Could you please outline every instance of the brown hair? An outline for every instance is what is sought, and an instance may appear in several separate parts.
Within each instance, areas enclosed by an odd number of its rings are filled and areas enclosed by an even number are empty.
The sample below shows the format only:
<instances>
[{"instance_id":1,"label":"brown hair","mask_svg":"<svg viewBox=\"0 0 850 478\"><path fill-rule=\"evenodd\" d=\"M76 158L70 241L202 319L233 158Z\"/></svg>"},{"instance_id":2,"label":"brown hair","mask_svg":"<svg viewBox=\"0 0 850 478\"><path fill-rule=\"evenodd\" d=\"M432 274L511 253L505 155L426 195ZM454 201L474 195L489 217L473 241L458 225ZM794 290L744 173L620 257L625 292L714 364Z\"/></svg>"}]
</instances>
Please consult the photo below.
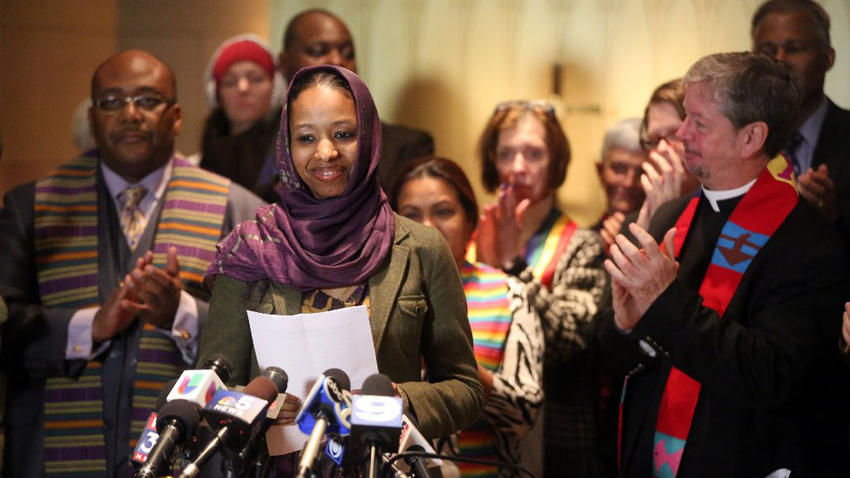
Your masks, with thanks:
<instances>
[{"instance_id":1,"label":"brown hair","mask_svg":"<svg viewBox=\"0 0 850 478\"><path fill-rule=\"evenodd\" d=\"M640 127L640 140L644 149L649 149L644 145L649 141L648 130L648 116L649 108L653 105L667 103L673 107L682 121L686 116L683 103L684 99L684 88L682 78L678 78L664 83L656 88L653 92L645 108L643 118Z\"/></svg>"},{"instance_id":2,"label":"brown hair","mask_svg":"<svg viewBox=\"0 0 850 478\"><path fill-rule=\"evenodd\" d=\"M390 204L393 210L398 210L398 199L405 184L412 180L426 177L440 179L450 186L456 193L460 203L473 229L477 227L479 211L473 188L463 170L454 162L445 158L433 156L426 156L409 163L401 172L393 187L390 198Z\"/></svg>"},{"instance_id":3,"label":"brown hair","mask_svg":"<svg viewBox=\"0 0 850 478\"><path fill-rule=\"evenodd\" d=\"M496 150L499 136L502 131L515 127L524 116L530 115L540 121L546 134L545 140L550 158L548 176L549 181L548 187L552 190L557 189L565 181L567 168L571 158L570 145L551 105L545 105L534 102L511 102L498 105L486 125L479 142L479 156L482 166L482 181L485 188L488 192L493 192L499 187L500 180L496 164Z\"/></svg>"}]
</instances>

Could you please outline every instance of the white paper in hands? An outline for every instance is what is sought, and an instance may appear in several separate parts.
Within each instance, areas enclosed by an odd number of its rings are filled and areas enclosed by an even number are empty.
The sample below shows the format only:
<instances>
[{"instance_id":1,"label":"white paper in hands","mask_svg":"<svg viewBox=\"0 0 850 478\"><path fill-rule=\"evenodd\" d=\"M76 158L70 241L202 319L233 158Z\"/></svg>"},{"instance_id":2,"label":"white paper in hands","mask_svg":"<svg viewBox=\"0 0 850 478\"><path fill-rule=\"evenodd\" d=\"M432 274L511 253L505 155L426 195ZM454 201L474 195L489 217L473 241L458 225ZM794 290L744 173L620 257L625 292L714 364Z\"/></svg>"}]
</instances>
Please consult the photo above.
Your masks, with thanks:
<instances>
[{"instance_id":1,"label":"white paper in hands","mask_svg":"<svg viewBox=\"0 0 850 478\"><path fill-rule=\"evenodd\" d=\"M366 306L356 306L326 312L289 315L276 315L247 311L256 356L261 370L269 366L277 366L285 370L289 378L287 392L304 399L315 381L328 368L340 368L349 376L353 390L360 389L366 377L378 372L376 358ZM294 426L274 426L269 432L269 450L272 455L288 453L302 448L306 437ZM279 435L274 440L271 435Z\"/></svg>"}]
</instances>

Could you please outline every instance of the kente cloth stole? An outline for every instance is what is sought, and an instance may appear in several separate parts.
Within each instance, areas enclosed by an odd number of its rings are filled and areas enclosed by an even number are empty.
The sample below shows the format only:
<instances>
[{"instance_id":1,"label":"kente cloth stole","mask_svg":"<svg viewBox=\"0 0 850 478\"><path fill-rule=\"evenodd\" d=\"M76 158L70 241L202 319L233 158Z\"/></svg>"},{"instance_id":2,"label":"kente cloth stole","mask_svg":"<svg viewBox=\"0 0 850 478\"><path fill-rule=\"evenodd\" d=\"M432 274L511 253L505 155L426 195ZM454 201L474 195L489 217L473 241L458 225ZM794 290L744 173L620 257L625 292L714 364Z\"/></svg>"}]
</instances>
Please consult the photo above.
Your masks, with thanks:
<instances>
[{"instance_id":1,"label":"kente cloth stole","mask_svg":"<svg viewBox=\"0 0 850 478\"><path fill-rule=\"evenodd\" d=\"M472 332L475 358L480 365L491 372L495 372L502 362L504 354L504 345L510 328L512 317L507 296L508 287L506 274L501 271L480 263L475 265L465 262L460 271L467 302L470 327ZM458 451L461 456L492 460L499 460L495 444L496 439L493 428L482 418L470 427L460 431L458 437ZM497 466L466 463L457 463L463 477L499 477L499 470Z\"/></svg>"},{"instance_id":2,"label":"kente cloth stole","mask_svg":"<svg viewBox=\"0 0 850 478\"><path fill-rule=\"evenodd\" d=\"M566 250L572 236L578 225L559 211L553 208L538 231L530 238L526 247L525 260L532 268L533 276L539 279L544 286L551 288L554 275L558 262Z\"/></svg>"},{"instance_id":3,"label":"kente cloth stole","mask_svg":"<svg viewBox=\"0 0 850 478\"><path fill-rule=\"evenodd\" d=\"M96 180L98 164L97 157L82 156L57 169L52 175L37 182L35 198L35 243L40 294L43 306L76 309L98 306L98 229ZM164 267L167 248L173 245L177 248L181 280L186 291L201 290L205 269L214 256L225 215L230 182L175 158L154 241L154 261L158 268ZM52 477L106 476L106 456L102 410L101 361L91 360L79 378L50 378L46 385L44 458L46 474ZM145 323L140 337L132 403L129 454L162 387L169 380L177 377L184 367L178 351L172 341Z\"/></svg>"},{"instance_id":4,"label":"kente cloth stole","mask_svg":"<svg viewBox=\"0 0 850 478\"><path fill-rule=\"evenodd\" d=\"M759 176L756 182L740 201L722 229L699 290L704 305L714 310L722 318L742 278L753 259L795 206L798 200L792 165L784 156L779 155L771 160ZM672 367L667 379L660 405L654 438L653 457L653 476L665 478L676 476L691 426L700 391L701 384L676 367ZM694 216L700 197L694 197L690 202L676 223L677 230L674 240L675 254L678 258Z\"/></svg>"}]
</instances>

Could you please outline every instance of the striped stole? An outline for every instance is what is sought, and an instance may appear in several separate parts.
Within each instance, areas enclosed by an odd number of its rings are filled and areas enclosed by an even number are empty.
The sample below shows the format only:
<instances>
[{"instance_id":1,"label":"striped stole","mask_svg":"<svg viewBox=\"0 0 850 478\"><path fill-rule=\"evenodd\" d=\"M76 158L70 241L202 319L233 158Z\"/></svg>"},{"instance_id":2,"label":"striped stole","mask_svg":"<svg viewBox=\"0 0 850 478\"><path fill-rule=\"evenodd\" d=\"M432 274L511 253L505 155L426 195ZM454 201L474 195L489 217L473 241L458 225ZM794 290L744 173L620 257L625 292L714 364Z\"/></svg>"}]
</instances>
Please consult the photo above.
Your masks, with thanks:
<instances>
[{"instance_id":1,"label":"striped stole","mask_svg":"<svg viewBox=\"0 0 850 478\"><path fill-rule=\"evenodd\" d=\"M97 157L82 156L59 168L51 175L37 182L35 196L35 242L38 278L42 304L47 307L78 309L97 306L99 301L98 277ZM154 242L154 261L157 267L165 267L165 251L172 246L177 248L181 278L185 290L196 293L203 290L202 280L207 264L214 258L216 241L220 238L229 190L229 180L192 166L183 160L173 159L172 175L167 188ZM101 363L94 360L88 362L81 376L75 379L61 377L48 379L46 385L44 458L46 474L52 477L107 476L103 417ZM130 452L161 389L167 381L178 376L184 365L173 342L147 324L143 324L139 344L132 402Z\"/></svg>"},{"instance_id":2,"label":"striped stole","mask_svg":"<svg viewBox=\"0 0 850 478\"><path fill-rule=\"evenodd\" d=\"M533 276L539 279L544 286L551 288L558 262L566 250L572 236L578 225L558 210L553 208L537 232L530 238L526 247L525 260L532 268Z\"/></svg>"},{"instance_id":3,"label":"striped stole","mask_svg":"<svg viewBox=\"0 0 850 478\"><path fill-rule=\"evenodd\" d=\"M756 182L740 201L722 229L699 291L704 305L714 310L722 318L741 280L752 260L797 204L798 196L794 181L793 168L784 156L780 155L771 160L759 176ZM653 477L671 478L676 476L691 426L701 387L700 383L676 367L672 367L669 373L660 405L653 445ZM676 223L677 232L674 241L675 254L678 259L694 216L700 198L694 197L690 202Z\"/></svg>"},{"instance_id":4,"label":"striped stole","mask_svg":"<svg viewBox=\"0 0 850 478\"><path fill-rule=\"evenodd\" d=\"M510 327L512 317L507 296L508 287L506 275L500 271L481 263L474 265L466 261L460 271L467 302L470 327L472 332L475 358L480 365L491 372L497 371L503 361L504 347ZM499 459L495 449L496 437L492 427L482 419L470 427L461 431L458 438L458 448L461 456L495 461ZM464 477L499 477L499 471L495 466L466 463L459 463L458 465Z\"/></svg>"}]
</instances>

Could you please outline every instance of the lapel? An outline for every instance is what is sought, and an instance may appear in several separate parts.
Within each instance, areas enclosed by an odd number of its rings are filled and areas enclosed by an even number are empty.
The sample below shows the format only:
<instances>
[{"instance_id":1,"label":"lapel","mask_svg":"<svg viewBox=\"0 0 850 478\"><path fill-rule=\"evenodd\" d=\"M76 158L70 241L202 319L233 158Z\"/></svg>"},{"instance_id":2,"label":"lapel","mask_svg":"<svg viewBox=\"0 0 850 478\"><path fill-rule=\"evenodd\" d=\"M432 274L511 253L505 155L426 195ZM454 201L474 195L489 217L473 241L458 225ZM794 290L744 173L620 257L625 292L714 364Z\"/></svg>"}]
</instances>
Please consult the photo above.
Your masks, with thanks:
<instances>
[{"instance_id":1,"label":"lapel","mask_svg":"<svg viewBox=\"0 0 850 478\"><path fill-rule=\"evenodd\" d=\"M826 164L832 178L836 178L842 165L844 158L837 154L839 149L843 142L847 140L848 121L850 121L850 113L843 110L834 104L831 100L827 99L828 103L828 108L818 137L818 141L813 156L812 167L815 168L821 164Z\"/></svg>"},{"instance_id":2,"label":"lapel","mask_svg":"<svg viewBox=\"0 0 850 478\"><path fill-rule=\"evenodd\" d=\"M409 232L396 216L395 236L393 248L389 256L389 265L381 269L369 279L370 323L376 355L379 355L380 348L388 320L395 305L397 296L400 290L408 264L410 248L402 244Z\"/></svg>"}]
</instances>

